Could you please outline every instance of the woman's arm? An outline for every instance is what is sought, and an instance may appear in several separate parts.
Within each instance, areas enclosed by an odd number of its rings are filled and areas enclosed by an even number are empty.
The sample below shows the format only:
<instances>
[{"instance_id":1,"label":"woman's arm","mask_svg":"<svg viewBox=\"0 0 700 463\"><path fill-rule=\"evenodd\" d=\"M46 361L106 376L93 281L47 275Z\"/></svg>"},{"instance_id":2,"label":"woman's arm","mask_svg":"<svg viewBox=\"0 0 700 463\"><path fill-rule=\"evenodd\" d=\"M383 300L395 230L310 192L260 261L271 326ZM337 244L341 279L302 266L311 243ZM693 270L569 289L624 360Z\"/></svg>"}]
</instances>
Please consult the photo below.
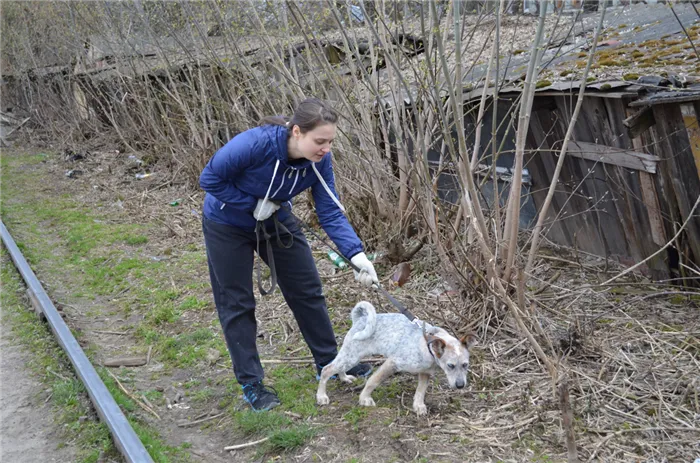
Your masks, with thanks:
<instances>
[{"instance_id":1,"label":"woman's arm","mask_svg":"<svg viewBox=\"0 0 700 463\"><path fill-rule=\"evenodd\" d=\"M235 137L214 154L203 170L199 179L200 187L220 201L240 209L251 209L255 207L257 199L250 195L239 190L234 183L238 176L254 164L255 154L259 145L253 134L244 132Z\"/></svg>"},{"instance_id":2,"label":"woman's arm","mask_svg":"<svg viewBox=\"0 0 700 463\"><path fill-rule=\"evenodd\" d=\"M362 243L355 231L341 210L325 189L319 180L312 187L312 194L320 224L334 243L338 246L339 250L345 257L349 259L359 253L365 251ZM334 176L330 152L323 160L316 165L319 171L329 188L332 194L338 198L334 184Z\"/></svg>"}]
</instances>

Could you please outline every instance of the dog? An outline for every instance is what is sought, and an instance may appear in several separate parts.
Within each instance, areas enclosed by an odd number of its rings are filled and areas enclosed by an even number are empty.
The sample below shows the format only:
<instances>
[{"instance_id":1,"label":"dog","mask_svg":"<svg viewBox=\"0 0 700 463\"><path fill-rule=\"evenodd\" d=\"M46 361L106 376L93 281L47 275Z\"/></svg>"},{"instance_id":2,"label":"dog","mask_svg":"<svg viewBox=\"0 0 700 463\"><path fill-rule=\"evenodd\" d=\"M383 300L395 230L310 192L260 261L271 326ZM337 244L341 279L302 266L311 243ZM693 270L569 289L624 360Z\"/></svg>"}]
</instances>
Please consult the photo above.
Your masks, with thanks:
<instances>
[{"instance_id":1,"label":"dog","mask_svg":"<svg viewBox=\"0 0 700 463\"><path fill-rule=\"evenodd\" d=\"M443 329L423 322L421 327L401 314L377 314L373 304L363 300L354 307L351 314L352 325L335 360L322 369L316 396L317 405L326 405L330 402L326 390L327 381L337 373L340 380L351 383L355 378L344 373L360 362L362 358L373 355L382 355L387 359L368 380L359 397L359 403L363 406L376 406L371 394L384 380L396 372L405 372L418 375L418 383L413 402L413 410L418 416L427 415L427 409L424 399L431 375L441 369L445 372L450 389L464 389L468 384L469 350L476 342L476 337L470 333L460 339L456 338Z\"/></svg>"}]
</instances>

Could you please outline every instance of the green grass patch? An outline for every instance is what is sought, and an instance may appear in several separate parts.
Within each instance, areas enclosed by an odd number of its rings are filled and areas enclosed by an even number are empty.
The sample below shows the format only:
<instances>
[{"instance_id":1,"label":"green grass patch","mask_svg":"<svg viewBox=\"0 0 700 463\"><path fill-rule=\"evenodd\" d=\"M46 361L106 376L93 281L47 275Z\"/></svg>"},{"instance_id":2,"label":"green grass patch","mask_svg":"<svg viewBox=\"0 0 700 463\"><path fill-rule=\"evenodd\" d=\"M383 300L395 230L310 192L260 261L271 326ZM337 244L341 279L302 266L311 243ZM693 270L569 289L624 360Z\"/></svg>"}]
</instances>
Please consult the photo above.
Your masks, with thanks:
<instances>
[{"instance_id":1,"label":"green grass patch","mask_svg":"<svg viewBox=\"0 0 700 463\"><path fill-rule=\"evenodd\" d=\"M367 417L368 413L368 407L354 406L348 412L343 415L343 419L351 425L356 426L363 420Z\"/></svg>"},{"instance_id":2,"label":"green grass patch","mask_svg":"<svg viewBox=\"0 0 700 463\"><path fill-rule=\"evenodd\" d=\"M291 425L291 420L286 416L279 412L273 410L265 412L258 412L251 410L235 411L233 418L236 428L246 435L257 434L266 434L273 431L278 431Z\"/></svg>"},{"instance_id":3,"label":"green grass patch","mask_svg":"<svg viewBox=\"0 0 700 463\"><path fill-rule=\"evenodd\" d=\"M204 301L199 299L195 296L186 296L183 300L179 305L179 309L182 311L191 310L200 310L205 309L210 307L210 301Z\"/></svg>"},{"instance_id":4,"label":"green grass patch","mask_svg":"<svg viewBox=\"0 0 700 463\"><path fill-rule=\"evenodd\" d=\"M303 446L309 440L317 434L317 430L307 425L298 425L289 429L285 429L274 432L269 436L268 447L270 450L277 451L288 451Z\"/></svg>"},{"instance_id":5,"label":"green grass patch","mask_svg":"<svg viewBox=\"0 0 700 463\"><path fill-rule=\"evenodd\" d=\"M379 387L374 391L373 395L376 402L383 401L388 399L392 400L400 397L403 391L400 377L396 377L391 380L391 382L387 382L383 385Z\"/></svg>"},{"instance_id":6,"label":"green grass patch","mask_svg":"<svg viewBox=\"0 0 700 463\"><path fill-rule=\"evenodd\" d=\"M167 336L151 330L145 329L140 329L136 331L145 336L146 339L155 342L156 346L154 350L160 360L171 366L180 368L193 366L206 358L208 348L215 348L220 351L225 350L224 341L219 338L212 330L205 328L201 328L192 332L184 333L173 336Z\"/></svg>"},{"instance_id":7,"label":"green grass patch","mask_svg":"<svg viewBox=\"0 0 700 463\"><path fill-rule=\"evenodd\" d=\"M311 416L316 416L318 412L315 395L317 383L315 377L315 372L312 365L304 366L300 368L296 366L282 365L270 370L267 375L272 379L274 387L283 405L284 409L301 415L305 418Z\"/></svg>"}]
</instances>

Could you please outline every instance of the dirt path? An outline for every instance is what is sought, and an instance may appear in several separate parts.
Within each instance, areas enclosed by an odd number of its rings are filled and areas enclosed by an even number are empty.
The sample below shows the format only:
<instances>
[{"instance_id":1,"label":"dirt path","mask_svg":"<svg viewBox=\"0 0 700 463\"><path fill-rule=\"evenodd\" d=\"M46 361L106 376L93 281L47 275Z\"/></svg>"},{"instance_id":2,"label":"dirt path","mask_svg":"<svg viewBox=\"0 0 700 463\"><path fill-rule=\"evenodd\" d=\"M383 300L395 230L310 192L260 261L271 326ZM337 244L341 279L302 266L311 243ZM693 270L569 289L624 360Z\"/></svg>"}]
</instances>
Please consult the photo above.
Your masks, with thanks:
<instances>
[{"instance_id":1,"label":"dirt path","mask_svg":"<svg viewBox=\"0 0 700 463\"><path fill-rule=\"evenodd\" d=\"M50 405L46 403L46 394L43 386L26 367L30 354L23 351L22 347L15 344L9 326L4 322L0 327L0 400L0 461L17 463L26 462L75 462L75 452L71 445L64 443L60 436L60 430L54 421Z\"/></svg>"}]
</instances>

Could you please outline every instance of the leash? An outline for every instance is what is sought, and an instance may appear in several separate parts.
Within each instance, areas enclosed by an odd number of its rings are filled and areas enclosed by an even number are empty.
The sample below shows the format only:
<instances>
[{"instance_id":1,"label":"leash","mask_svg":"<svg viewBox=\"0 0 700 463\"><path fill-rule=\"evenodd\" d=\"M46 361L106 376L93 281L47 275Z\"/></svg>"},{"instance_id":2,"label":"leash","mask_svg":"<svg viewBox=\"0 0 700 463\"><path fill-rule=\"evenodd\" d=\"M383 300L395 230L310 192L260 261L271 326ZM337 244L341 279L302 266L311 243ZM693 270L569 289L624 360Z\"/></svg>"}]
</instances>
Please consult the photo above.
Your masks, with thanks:
<instances>
[{"instance_id":1,"label":"leash","mask_svg":"<svg viewBox=\"0 0 700 463\"><path fill-rule=\"evenodd\" d=\"M307 224L295 215L290 209L284 208L297 222L300 226L308 231L324 244L339 255L342 259L346 261L351 268L360 274L362 271L347 258L327 240L318 234ZM412 322L418 323L419 319L414 315L402 304L390 294L378 283L373 283L372 288L376 289L381 294L387 298L398 310Z\"/></svg>"},{"instance_id":2,"label":"leash","mask_svg":"<svg viewBox=\"0 0 700 463\"><path fill-rule=\"evenodd\" d=\"M262 259L260 252L260 234L262 234L266 242L267 257L269 262L271 283L270 289L266 290L263 287L260 265L259 259L256 264L257 278L257 282L259 290L262 296L266 296L274 291L277 285L277 275L271 241L271 237L266 228L263 221L257 221L255 231L258 258ZM278 220L276 212L273 217L275 228L276 238L278 245L283 248L288 249L293 245L294 235ZM285 245L280 236L280 226L290 237L289 242Z\"/></svg>"}]
</instances>

